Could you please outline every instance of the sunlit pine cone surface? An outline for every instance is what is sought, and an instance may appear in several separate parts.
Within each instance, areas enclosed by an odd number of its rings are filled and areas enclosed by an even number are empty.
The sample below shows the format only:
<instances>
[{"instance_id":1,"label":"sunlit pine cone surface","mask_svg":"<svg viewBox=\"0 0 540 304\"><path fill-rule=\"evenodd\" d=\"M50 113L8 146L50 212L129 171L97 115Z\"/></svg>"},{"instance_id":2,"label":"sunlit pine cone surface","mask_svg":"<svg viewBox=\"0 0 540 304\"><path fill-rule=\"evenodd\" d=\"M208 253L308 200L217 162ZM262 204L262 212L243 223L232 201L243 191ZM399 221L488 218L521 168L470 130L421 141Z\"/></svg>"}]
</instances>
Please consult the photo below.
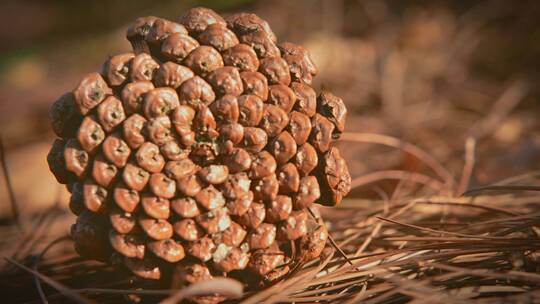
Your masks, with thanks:
<instances>
[{"instance_id":1,"label":"sunlit pine cone surface","mask_svg":"<svg viewBox=\"0 0 540 304\"><path fill-rule=\"evenodd\" d=\"M287 42L279 43L267 22L253 14L241 13L224 18L207 8L192 8L175 22L152 16L136 19L125 34L133 47L133 52L112 56L104 64L101 72L87 74L72 92L68 92L51 106L51 120L57 137L48 156L49 166L59 182L67 185L71 194L70 209L79 217L71 230L77 251L83 256L124 266L140 278L167 281L175 288L219 276L231 276L253 286L270 283L286 275L293 266L318 257L326 244L327 232L322 222L315 219L308 208L315 203L326 205L337 205L350 189L350 176L344 160L333 143L343 131L347 112L342 100L327 91L317 94L311 85L317 69L307 50L301 46ZM218 302L219 295L196 298L197 302Z\"/></svg>"}]
</instances>

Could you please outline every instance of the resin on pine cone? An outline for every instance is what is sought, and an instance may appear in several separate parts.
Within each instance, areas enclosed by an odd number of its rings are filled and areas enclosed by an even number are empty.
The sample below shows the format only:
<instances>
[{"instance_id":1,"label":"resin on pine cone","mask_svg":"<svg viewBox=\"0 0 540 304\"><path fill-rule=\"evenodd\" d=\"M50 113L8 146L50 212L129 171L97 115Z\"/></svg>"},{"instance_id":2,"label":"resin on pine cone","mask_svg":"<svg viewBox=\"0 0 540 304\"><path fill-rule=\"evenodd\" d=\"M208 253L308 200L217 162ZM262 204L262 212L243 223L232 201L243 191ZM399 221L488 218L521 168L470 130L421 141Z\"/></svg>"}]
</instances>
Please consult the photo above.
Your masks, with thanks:
<instances>
[{"instance_id":1,"label":"resin on pine cone","mask_svg":"<svg viewBox=\"0 0 540 304\"><path fill-rule=\"evenodd\" d=\"M316 93L311 84L317 70L307 50L301 46L287 42L279 43L267 22L253 14L242 13L223 18L207 8L193 8L176 22L150 16L137 19L127 30L127 38L133 46L133 52L112 56L105 63L101 72L87 74L72 92L67 93L51 106L52 127L58 136L48 156L49 166L59 182L67 185L71 193L70 208L79 217L71 230L78 252L85 257L123 264L137 276L147 279L170 279L176 287L223 275L261 282L278 279L288 272L290 264L306 262L319 256L326 243L327 233L324 224L316 221L307 209L315 203L326 205L337 205L350 189L350 176L344 160L333 143L343 130L347 111L341 99L328 92Z\"/></svg>"}]
</instances>

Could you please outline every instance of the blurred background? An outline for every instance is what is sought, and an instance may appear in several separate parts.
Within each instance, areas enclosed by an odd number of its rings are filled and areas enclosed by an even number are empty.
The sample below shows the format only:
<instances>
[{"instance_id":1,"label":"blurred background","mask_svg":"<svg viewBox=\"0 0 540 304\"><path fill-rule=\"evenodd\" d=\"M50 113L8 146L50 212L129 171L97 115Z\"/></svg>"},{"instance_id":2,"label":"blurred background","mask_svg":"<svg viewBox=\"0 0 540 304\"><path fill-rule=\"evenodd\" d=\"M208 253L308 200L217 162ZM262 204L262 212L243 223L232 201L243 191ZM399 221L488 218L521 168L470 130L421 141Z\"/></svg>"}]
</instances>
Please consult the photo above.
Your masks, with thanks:
<instances>
[{"instance_id":1,"label":"blurred background","mask_svg":"<svg viewBox=\"0 0 540 304\"><path fill-rule=\"evenodd\" d=\"M539 1L472 0L468 1L412 0L281 0L265 1L243 0L187 1L116 0L102 1L75 1L1 0L0 9L0 130L15 191L22 212L43 210L58 202L67 203L67 196L48 171L45 157L55 136L48 123L48 107L61 95L74 87L85 73L98 71L107 57L131 49L123 34L130 21L139 16L154 15L175 20L190 6L207 6L224 15L244 10L254 12L268 21L281 41L287 40L306 45L321 72L315 79L315 89L325 88L344 98L349 110L348 131L390 135L421 147L440 161L457 177L462 173L466 138L475 139L476 147L472 186L484 185L514 175L540 169L540 90L537 85L540 77L540 6ZM354 178L382 170L426 171L421 162L397 149L366 143L346 143L345 155ZM8 216L10 210L3 178L0 184L0 217ZM354 191L350 197L372 197L372 183ZM394 187L395 183L378 183L381 188Z\"/></svg>"}]
</instances>

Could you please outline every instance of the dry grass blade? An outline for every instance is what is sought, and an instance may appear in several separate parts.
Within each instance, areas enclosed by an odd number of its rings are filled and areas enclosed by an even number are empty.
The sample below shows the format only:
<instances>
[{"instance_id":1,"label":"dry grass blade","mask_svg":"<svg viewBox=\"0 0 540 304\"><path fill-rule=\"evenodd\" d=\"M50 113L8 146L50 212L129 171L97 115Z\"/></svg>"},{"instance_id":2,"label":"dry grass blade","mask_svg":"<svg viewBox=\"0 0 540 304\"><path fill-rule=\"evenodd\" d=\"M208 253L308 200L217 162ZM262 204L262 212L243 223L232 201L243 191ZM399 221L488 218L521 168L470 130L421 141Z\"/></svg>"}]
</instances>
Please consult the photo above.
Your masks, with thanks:
<instances>
[{"instance_id":1,"label":"dry grass blade","mask_svg":"<svg viewBox=\"0 0 540 304\"><path fill-rule=\"evenodd\" d=\"M503 274L501 273L496 273L488 269L484 269L480 270L470 269L459 267L446 265L441 263L433 263L433 266L445 270L452 271L454 276L460 276L467 275L479 277L487 277L493 279L515 280L519 281L523 280L535 282L540 285L540 276L536 274L532 273L516 271L509 271ZM509 287L507 286L499 286L499 288L504 287Z\"/></svg>"},{"instance_id":2,"label":"dry grass blade","mask_svg":"<svg viewBox=\"0 0 540 304\"><path fill-rule=\"evenodd\" d=\"M436 234L445 234L450 235L467 238L478 239L501 240L507 240L510 238L492 237L488 236L472 235L452 232L434 229L423 227L416 225L408 224L389 219L381 217L377 217L378 219L386 221L395 224L415 229L420 230L424 232ZM517 238L511 238L515 240Z\"/></svg>"},{"instance_id":3,"label":"dry grass blade","mask_svg":"<svg viewBox=\"0 0 540 304\"><path fill-rule=\"evenodd\" d=\"M510 112L524 99L530 90L528 82L522 79L518 79L511 83L508 87L502 94L497 101L495 101L489 114L484 117L481 121L471 127L469 131L469 135L477 140L481 140L493 132Z\"/></svg>"},{"instance_id":4,"label":"dry grass blade","mask_svg":"<svg viewBox=\"0 0 540 304\"><path fill-rule=\"evenodd\" d=\"M77 303L89 304L94 302L84 298L75 292L71 289L56 281L44 275L25 266L9 258L5 258L8 262L35 276L42 280L49 285L76 302Z\"/></svg>"},{"instance_id":5,"label":"dry grass blade","mask_svg":"<svg viewBox=\"0 0 540 304\"><path fill-rule=\"evenodd\" d=\"M13 219L19 229L21 229L19 218L20 217L18 204L17 202L8 168L7 162L5 154L5 149L3 139L0 134L0 161L2 168L3 175L5 180L6 186L9 196L12 212Z\"/></svg>"},{"instance_id":6,"label":"dry grass blade","mask_svg":"<svg viewBox=\"0 0 540 304\"><path fill-rule=\"evenodd\" d=\"M422 161L449 185L454 185L454 178L450 172L438 161L428 153L416 146L412 144L393 137L379 134L367 133L344 132L340 138L343 141L361 142L379 144L388 146L400 149L416 157Z\"/></svg>"},{"instance_id":7,"label":"dry grass blade","mask_svg":"<svg viewBox=\"0 0 540 304\"><path fill-rule=\"evenodd\" d=\"M351 183L351 188L355 189L354 188L373 183L384 179L407 180L412 181L429 187L436 191L440 191L445 187L442 183L426 175L418 173L399 170L384 170L382 171L378 171L366 174L353 179Z\"/></svg>"},{"instance_id":8,"label":"dry grass blade","mask_svg":"<svg viewBox=\"0 0 540 304\"><path fill-rule=\"evenodd\" d=\"M35 272L39 272L38 267L40 262L43 258L46 253L54 246L59 243L66 240L72 239L68 236L63 236L53 241L43 249L43 251L38 255L34 264L33 269ZM40 296L44 304L49 302L46 300L46 296L43 290L40 279L36 276L34 276L34 280Z\"/></svg>"},{"instance_id":9,"label":"dry grass blade","mask_svg":"<svg viewBox=\"0 0 540 304\"><path fill-rule=\"evenodd\" d=\"M471 189L462 194L465 196L470 196L477 193L487 191L540 191L540 186L531 186L507 185L503 186L491 185L493 186L488 186Z\"/></svg>"},{"instance_id":10,"label":"dry grass blade","mask_svg":"<svg viewBox=\"0 0 540 304\"><path fill-rule=\"evenodd\" d=\"M174 293L174 294L160 302L162 304L175 304L180 302L182 300L194 296L208 295L216 293L224 296L230 299L237 299L241 297L243 293L243 285L239 282L235 280L227 278L216 278L211 280L191 285L180 290Z\"/></svg>"},{"instance_id":11,"label":"dry grass blade","mask_svg":"<svg viewBox=\"0 0 540 304\"><path fill-rule=\"evenodd\" d=\"M462 175L458 185L457 191L456 192L458 196L465 192L469 185L473 171L475 163L475 158L476 140L470 136L466 141L465 146L465 161L464 166L462 171Z\"/></svg>"}]
</instances>

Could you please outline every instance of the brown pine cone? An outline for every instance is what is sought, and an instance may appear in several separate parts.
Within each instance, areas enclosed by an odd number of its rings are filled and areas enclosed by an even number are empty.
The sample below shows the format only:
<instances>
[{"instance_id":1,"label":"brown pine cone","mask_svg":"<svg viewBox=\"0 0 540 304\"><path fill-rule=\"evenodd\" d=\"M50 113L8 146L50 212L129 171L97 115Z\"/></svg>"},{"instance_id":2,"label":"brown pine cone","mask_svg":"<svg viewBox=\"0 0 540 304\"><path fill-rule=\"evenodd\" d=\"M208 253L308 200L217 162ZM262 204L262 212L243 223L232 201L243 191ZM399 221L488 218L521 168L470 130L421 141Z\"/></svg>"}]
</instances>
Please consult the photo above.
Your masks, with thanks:
<instances>
[{"instance_id":1,"label":"brown pine cone","mask_svg":"<svg viewBox=\"0 0 540 304\"><path fill-rule=\"evenodd\" d=\"M344 128L347 112L343 100L325 91L318 96L310 85L317 70L306 48L287 42L277 45L277 39L267 22L253 14L242 13L225 18L206 8L193 8L175 22L152 16L137 19L128 29L127 37L134 47L134 52L113 56L106 61L101 73L91 73L84 77L74 90L62 96L51 108L51 118L54 131L60 138L55 141L48 156L49 167L60 183L68 184L72 192L70 207L79 217L71 232L78 252L88 258L110 260L110 254L123 257L122 263L136 275L146 279L171 279L175 288L219 275L230 275L250 283L275 281L287 273L291 263L303 263L319 256L326 243L327 231L322 222L315 222L307 209L314 204L337 205L350 190L350 177L346 163L333 143ZM224 299L218 295L191 299L200 302L214 302ZM292 241L297 253L291 257Z\"/></svg>"}]
</instances>

